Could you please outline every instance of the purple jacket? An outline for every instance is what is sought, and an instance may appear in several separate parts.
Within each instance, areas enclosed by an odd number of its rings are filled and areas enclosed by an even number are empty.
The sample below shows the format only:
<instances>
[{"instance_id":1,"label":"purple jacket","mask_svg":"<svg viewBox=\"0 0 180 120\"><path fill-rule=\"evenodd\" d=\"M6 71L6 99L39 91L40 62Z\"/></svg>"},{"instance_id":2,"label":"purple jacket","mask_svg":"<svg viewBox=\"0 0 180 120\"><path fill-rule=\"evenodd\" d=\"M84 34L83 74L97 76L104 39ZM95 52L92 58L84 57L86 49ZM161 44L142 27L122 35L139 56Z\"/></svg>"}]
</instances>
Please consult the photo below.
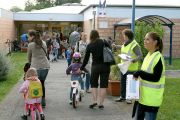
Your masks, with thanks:
<instances>
[{"instance_id":1,"label":"purple jacket","mask_svg":"<svg viewBox=\"0 0 180 120\"><path fill-rule=\"evenodd\" d=\"M76 70L77 72L78 68L79 70L82 65L82 63L72 63L66 70L66 74L70 74L72 70L72 75L81 75L81 73L77 73ZM84 70L85 72L89 72L85 69Z\"/></svg>"}]
</instances>

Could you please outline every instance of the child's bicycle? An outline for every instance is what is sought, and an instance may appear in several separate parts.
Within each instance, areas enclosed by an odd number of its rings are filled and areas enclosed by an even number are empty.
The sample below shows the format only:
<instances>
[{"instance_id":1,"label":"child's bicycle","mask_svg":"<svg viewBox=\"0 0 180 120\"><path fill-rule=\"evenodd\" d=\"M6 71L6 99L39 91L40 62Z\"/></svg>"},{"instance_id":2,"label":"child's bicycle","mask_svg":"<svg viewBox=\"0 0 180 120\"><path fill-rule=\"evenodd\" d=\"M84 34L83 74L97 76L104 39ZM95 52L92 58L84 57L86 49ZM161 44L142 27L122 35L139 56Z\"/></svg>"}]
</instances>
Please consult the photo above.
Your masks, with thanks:
<instances>
[{"instance_id":1,"label":"child's bicycle","mask_svg":"<svg viewBox=\"0 0 180 120\"><path fill-rule=\"evenodd\" d=\"M37 104L29 104L28 107L29 107L28 114L27 115L23 115L20 117L24 120L28 120L28 116L32 117L31 118L31 120L44 120L45 119L43 115L42 117L43 117L42 119L39 111L36 105Z\"/></svg>"},{"instance_id":2,"label":"child's bicycle","mask_svg":"<svg viewBox=\"0 0 180 120\"><path fill-rule=\"evenodd\" d=\"M24 119L28 120L28 116L32 117L31 118L31 120L44 120L45 119L44 116L41 116L37 106L37 103L33 104L28 104L28 113L25 118L25 116L24 115L20 117L23 119ZM42 117L42 118L41 119L41 117Z\"/></svg>"},{"instance_id":3,"label":"child's bicycle","mask_svg":"<svg viewBox=\"0 0 180 120\"><path fill-rule=\"evenodd\" d=\"M40 114L39 110L38 109L36 104L30 104L30 108L31 112L30 110L32 120L42 120Z\"/></svg>"},{"instance_id":4,"label":"child's bicycle","mask_svg":"<svg viewBox=\"0 0 180 120\"><path fill-rule=\"evenodd\" d=\"M76 81L71 81L72 93L72 102L73 108L77 108L78 104L78 103L82 101L83 91L81 89L80 84L78 80L74 80ZM81 75L82 81L85 75L85 73L82 73Z\"/></svg>"}]
</instances>

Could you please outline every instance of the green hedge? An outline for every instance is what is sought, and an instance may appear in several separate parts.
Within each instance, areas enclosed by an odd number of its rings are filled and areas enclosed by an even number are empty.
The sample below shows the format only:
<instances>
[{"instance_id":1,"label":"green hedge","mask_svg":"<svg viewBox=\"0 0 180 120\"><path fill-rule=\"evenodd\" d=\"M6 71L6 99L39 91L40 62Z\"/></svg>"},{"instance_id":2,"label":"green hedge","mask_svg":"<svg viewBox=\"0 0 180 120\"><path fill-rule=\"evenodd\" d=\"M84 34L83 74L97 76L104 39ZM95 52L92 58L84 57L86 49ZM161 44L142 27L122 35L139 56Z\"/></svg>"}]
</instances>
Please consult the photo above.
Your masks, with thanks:
<instances>
[{"instance_id":1,"label":"green hedge","mask_svg":"<svg viewBox=\"0 0 180 120\"><path fill-rule=\"evenodd\" d=\"M161 36L159 37L163 38L164 30L162 25L157 21L156 24L152 25L147 24L144 22L137 22L135 28L135 38L137 42L138 42L141 47L142 52L143 54L143 58L146 56L147 52L147 51L144 47L144 41L145 35L149 32L156 32Z\"/></svg>"},{"instance_id":2,"label":"green hedge","mask_svg":"<svg viewBox=\"0 0 180 120\"><path fill-rule=\"evenodd\" d=\"M9 73L11 64L10 61L9 57L5 56L6 55L1 52L3 51L0 51L0 81L5 80L7 79L8 73Z\"/></svg>"}]
</instances>

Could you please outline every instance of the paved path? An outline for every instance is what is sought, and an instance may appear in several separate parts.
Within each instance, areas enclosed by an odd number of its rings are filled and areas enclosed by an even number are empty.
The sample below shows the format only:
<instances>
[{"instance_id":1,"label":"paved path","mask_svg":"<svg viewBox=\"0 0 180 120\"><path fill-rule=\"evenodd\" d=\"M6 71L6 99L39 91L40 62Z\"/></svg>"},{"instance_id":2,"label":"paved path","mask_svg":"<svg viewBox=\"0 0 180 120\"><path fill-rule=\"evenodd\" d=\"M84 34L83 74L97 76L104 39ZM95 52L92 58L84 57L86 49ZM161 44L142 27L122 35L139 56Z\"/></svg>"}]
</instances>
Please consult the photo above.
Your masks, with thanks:
<instances>
[{"instance_id":1,"label":"paved path","mask_svg":"<svg viewBox=\"0 0 180 120\"><path fill-rule=\"evenodd\" d=\"M166 70L166 75L167 77L176 78L180 78L180 70Z\"/></svg>"},{"instance_id":2,"label":"paved path","mask_svg":"<svg viewBox=\"0 0 180 120\"><path fill-rule=\"evenodd\" d=\"M65 69L67 65L65 61L66 60L60 60L59 62L55 63L51 63L51 69L47 78L46 85L47 94L46 100L47 98L47 106L44 110L44 112L46 116L46 120L131 120L131 117L132 105L128 105L125 103L117 103L113 102L114 97L108 96L108 98L105 102L104 106L105 106L104 110L99 110L98 108L94 109L89 109L88 106L91 102L91 94L85 94L85 96L80 104L77 109L73 109L71 105L68 104L69 93L70 81L70 76L67 77L66 73L65 75ZM22 95L18 94L18 89L22 81L21 79L5 99L5 100L1 102L0 107L0 120L20 120L20 116L23 112L23 99Z\"/></svg>"}]
</instances>

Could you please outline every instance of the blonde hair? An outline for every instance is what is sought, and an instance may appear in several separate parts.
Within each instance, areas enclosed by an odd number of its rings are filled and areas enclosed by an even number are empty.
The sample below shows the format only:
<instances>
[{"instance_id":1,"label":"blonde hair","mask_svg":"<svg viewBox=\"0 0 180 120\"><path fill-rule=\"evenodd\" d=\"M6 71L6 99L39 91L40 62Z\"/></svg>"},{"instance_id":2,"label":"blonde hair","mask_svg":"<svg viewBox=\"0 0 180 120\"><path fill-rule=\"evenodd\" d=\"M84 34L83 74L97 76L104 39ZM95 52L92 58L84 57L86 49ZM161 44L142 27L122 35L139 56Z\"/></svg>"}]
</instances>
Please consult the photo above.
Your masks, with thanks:
<instances>
[{"instance_id":1,"label":"blonde hair","mask_svg":"<svg viewBox=\"0 0 180 120\"><path fill-rule=\"evenodd\" d=\"M28 78L34 76L38 76L37 71L35 68L29 68L27 72L26 73L26 78Z\"/></svg>"}]
</instances>

